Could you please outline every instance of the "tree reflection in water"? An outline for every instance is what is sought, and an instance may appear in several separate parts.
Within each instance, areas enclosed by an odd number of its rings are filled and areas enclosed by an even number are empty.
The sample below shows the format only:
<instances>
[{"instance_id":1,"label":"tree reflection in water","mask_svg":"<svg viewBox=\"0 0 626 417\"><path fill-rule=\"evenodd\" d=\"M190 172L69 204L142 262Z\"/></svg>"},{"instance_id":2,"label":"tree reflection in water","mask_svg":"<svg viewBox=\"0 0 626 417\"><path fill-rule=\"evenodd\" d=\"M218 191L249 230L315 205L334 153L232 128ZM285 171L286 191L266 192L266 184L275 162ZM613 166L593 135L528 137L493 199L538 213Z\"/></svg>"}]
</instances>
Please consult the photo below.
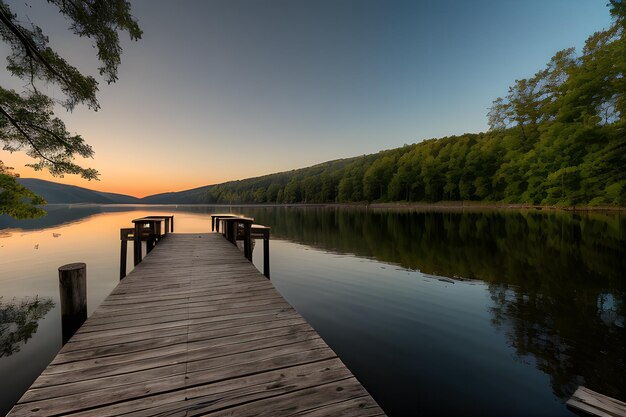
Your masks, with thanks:
<instances>
[{"instance_id":1,"label":"tree reflection in water","mask_svg":"<svg viewBox=\"0 0 626 417\"><path fill-rule=\"evenodd\" d=\"M624 325L626 289L626 219L623 213L601 213L581 214L564 212L524 211L450 211L446 212L333 209L318 208L297 210L256 210L250 213L258 222L272 226L272 236L327 250L372 258L429 274L454 278L480 279L487 284L491 297L492 324L506 335L519 360L533 363L550 377L554 394L562 399L568 398L580 383L609 396L626 399L626 332Z\"/></svg>"},{"instance_id":2,"label":"tree reflection in water","mask_svg":"<svg viewBox=\"0 0 626 417\"><path fill-rule=\"evenodd\" d=\"M626 355L626 341L624 329L624 317L617 309L603 310L599 300L604 296L593 291L581 291L573 286L562 288L559 293L543 294L535 291L518 288L511 289L505 284L499 285L491 284L490 289L494 303L492 310L494 325L503 330L519 357L534 357L538 368L550 376L553 392L562 399L569 398L578 385L584 385L611 396L623 397L625 391L624 374L624 359ZM613 317L612 321L603 320L607 316Z\"/></svg>"},{"instance_id":3,"label":"tree reflection in water","mask_svg":"<svg viewBox=\"0 0 626 417\"><path fill-rule=\"evenodd\" d=\"M20 351L22 344L26 343L36 332L38 328L38 323L54 306L53 300L46 298L41 298L37 297L31 298L25 298L19 301L13 299L11 302L5 303L0 296L0 357L6 357Z\"/></svg>"}]
</instances>

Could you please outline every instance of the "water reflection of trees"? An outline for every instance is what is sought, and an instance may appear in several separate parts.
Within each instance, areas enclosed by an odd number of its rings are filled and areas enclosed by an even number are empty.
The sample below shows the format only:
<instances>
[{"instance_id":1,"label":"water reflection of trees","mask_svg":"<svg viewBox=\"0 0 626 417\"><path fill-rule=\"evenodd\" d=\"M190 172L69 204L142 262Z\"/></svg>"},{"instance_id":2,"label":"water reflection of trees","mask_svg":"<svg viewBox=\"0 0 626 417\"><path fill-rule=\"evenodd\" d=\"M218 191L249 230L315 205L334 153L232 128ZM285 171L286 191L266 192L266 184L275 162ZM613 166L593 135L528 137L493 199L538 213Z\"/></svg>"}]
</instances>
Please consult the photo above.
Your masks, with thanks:
<instances>
[{"instance_id":1,"label":"water reflection of trees","mask_svg":"<svg viewBox=\"0 0 626 417\"><path fill-rule=\"evenodd\" d=\"M0 357L9 356L17 352L21 349L22 344L27 342L36 332L38 328L38 322L51 310L54 305L53 300L46 298L26 298L19 301L14 299L10 302L6 303L2 301L2 297L0 297Z\"/></svg>"},{"instance_id":2,"label":"water reflection of trees","mask_svg":"<svg viewBox=\"0 0 626 417\"><path fill-rule=\"evenodd\" d=\"M272 226L272 237L284 238L328 250L374 258L424 272L452 277L460 276L498 282L504 277L512 283L519 283L540 276L550 275L554 279L571 277L573 270L577 279L587 280L586 276L591 273L593 281L600 281L619 287L626 262L624 245L626 238L626 218L622 215L580 215L561 212L504 212L500 211L478 212L394 212L378 210L323 209L268 209L248 210L257 222Z\"/></svg>"},{"instance_id":3,"label":"water reflection of trees","mask_svg":"<svg viewBox=\"0 0 626 417\"><path fill-rule=\"evenodd\" d=\"M529 288L510 287L506 284L490 284L489 288L494 302L492 309L494 325L503 330L520 358L534 357L537 367L550 376L553 391L559 398L567 399L579 385L584 385L611 396L623 398L626 388L624 359L626 355L626 339L623 324L623 305L613 305L610 310L603 310L599 300L603 297L593 288L585 288L565 282L558 292L541 293ZM614 318L610 321L602 320L606 313Z\"/></svg>"},{"instance_id":4,"label":"water reflection of trees","mask_svg":"<svg viewBox=\"0 0 626 417\"><path fill-rule=\"evenodd\" d=\"M75 223L83 220L89 217L102 212L101 206L82 206L71 208L66 205L52 205L45 208L47 214L41 218L19 220L5 215L0 215L0 229L12 229L35 230L44 229L50 227L54 227L63 224Z\"/></svg>"},{"instance_id":5,"label":"water reflection of trees","mask_svg":"<svg viewBox=\"0 0 626 417\"><path fill-rule=\"evenodd\" d=\"M568 398L579 384L621 399L626 395L626 332L624 328L626 289L626 217L616 214L579 214L556 212L517 211L459 212L392 212L377 210L320 209L299 210L256 210L250 213L260 222L272 226L272 235L327 250L364 256L441 276L480 279L487 283L492 299L491 313L494 326L503 331L520 359L534 358L537 367L550 376L554 394L561 398Z\"/></svg>"}]
</instances>

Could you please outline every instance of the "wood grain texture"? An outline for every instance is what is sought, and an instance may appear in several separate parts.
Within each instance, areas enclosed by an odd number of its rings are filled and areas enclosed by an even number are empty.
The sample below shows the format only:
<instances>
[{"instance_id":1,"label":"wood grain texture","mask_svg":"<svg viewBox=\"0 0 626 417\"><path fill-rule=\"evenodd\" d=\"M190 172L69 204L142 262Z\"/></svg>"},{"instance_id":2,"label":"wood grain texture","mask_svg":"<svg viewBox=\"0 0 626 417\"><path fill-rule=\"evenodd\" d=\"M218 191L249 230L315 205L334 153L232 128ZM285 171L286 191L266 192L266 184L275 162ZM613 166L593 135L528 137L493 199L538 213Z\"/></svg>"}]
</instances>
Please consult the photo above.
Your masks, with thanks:
<instances>
[{"instance_id":1,"label":"wood grain texture","mask_svg":"<svg viewBox=\"0 0 626 417\"><path fill-rule=\"evenodd\" d=\"M112 292L59 353L10 412L9 416L42 416L65 415L106 416L124 415L135 416L249 415L370 416L384 415L380 407L321 338L237 249L219 234L173 234L169 233Z\"/></svg>"},{"instance_id":2,"label":"wood grain texture","mask_svg":"<svg viewBox=\"0 0 626 417\"><path fill-rule=\"evenodd\" d=\"M572 396L567 402L567 406L579 411L581 411L592 416L611 417L626 417L626 403L610 397L601 394L591 390L583 386L579 386L578 388Z\"/></svg>"}]
</instances>

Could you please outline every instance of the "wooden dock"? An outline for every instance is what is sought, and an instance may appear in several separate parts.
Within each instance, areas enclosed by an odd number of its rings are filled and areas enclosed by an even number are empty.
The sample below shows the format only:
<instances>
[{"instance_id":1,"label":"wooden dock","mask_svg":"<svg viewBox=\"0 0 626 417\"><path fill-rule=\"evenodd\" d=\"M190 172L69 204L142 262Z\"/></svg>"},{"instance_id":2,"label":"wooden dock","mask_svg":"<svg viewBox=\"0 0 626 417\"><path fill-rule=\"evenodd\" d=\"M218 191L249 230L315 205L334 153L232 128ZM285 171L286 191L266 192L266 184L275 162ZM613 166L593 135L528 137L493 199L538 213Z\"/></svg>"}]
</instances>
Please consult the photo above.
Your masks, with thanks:
<instances>
[{"instance_id":1,"label":"wooden dock","mask_svg":"<svg viewBox=\"0 0 626 417\"><path fill-rule=\"evenodd\" d=\"M113 291L64 347L8 414L12 416L76 415L81 416L191 416L200 415L223 416L384 416L382 410L336 355L320 337L243 255L238 249L219 234L206 234L169 234Z\"/></svg>"}]
</instances>

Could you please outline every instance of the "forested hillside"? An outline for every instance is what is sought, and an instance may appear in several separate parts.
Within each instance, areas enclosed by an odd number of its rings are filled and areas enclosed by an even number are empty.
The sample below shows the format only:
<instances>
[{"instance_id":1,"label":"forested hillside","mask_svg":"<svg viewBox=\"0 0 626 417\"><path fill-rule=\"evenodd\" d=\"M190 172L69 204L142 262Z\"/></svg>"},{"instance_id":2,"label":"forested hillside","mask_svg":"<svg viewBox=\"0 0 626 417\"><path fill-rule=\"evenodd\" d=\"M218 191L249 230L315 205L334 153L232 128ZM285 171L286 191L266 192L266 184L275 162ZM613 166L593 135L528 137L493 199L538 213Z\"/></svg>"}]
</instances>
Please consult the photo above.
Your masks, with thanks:
<instances>
[{"instance_id":1,"label":"forested hillside","mask_svg":"<svg viewBox=\"0 0 626 417\"><path fill-rule=\"evenodd\" d=\"M57 183L33 178L16 178L17 183L27 188L35 193L45 199L48 204L66 204L83 203L106 204L135 204L140 202L138 198L131 196L120 194L103 192L91 190L85 188Z\"/></svg>"},{"instance_id":2,"label":"forested hillside","mask_svg":"<svg viewBox=\"0 0 626 417\"><path fill-rule=\"evenodd\" d=\"M496 99L488 115L491 130L486 133L473 134L429 140L416 144L347 160L339 160L303 169L201 188L185 192L149 197L146 202L238 203L325 203L329 202L474 200L518 203L574 205L626 205L626 134L625 129L626 91L626 35L624 29L624 2L611 1L613 24L610 29L590 35L580 55L572 48L557 52L544 68L528 79L516 80L504 97Z\"/></svg>"}]
</instances>

